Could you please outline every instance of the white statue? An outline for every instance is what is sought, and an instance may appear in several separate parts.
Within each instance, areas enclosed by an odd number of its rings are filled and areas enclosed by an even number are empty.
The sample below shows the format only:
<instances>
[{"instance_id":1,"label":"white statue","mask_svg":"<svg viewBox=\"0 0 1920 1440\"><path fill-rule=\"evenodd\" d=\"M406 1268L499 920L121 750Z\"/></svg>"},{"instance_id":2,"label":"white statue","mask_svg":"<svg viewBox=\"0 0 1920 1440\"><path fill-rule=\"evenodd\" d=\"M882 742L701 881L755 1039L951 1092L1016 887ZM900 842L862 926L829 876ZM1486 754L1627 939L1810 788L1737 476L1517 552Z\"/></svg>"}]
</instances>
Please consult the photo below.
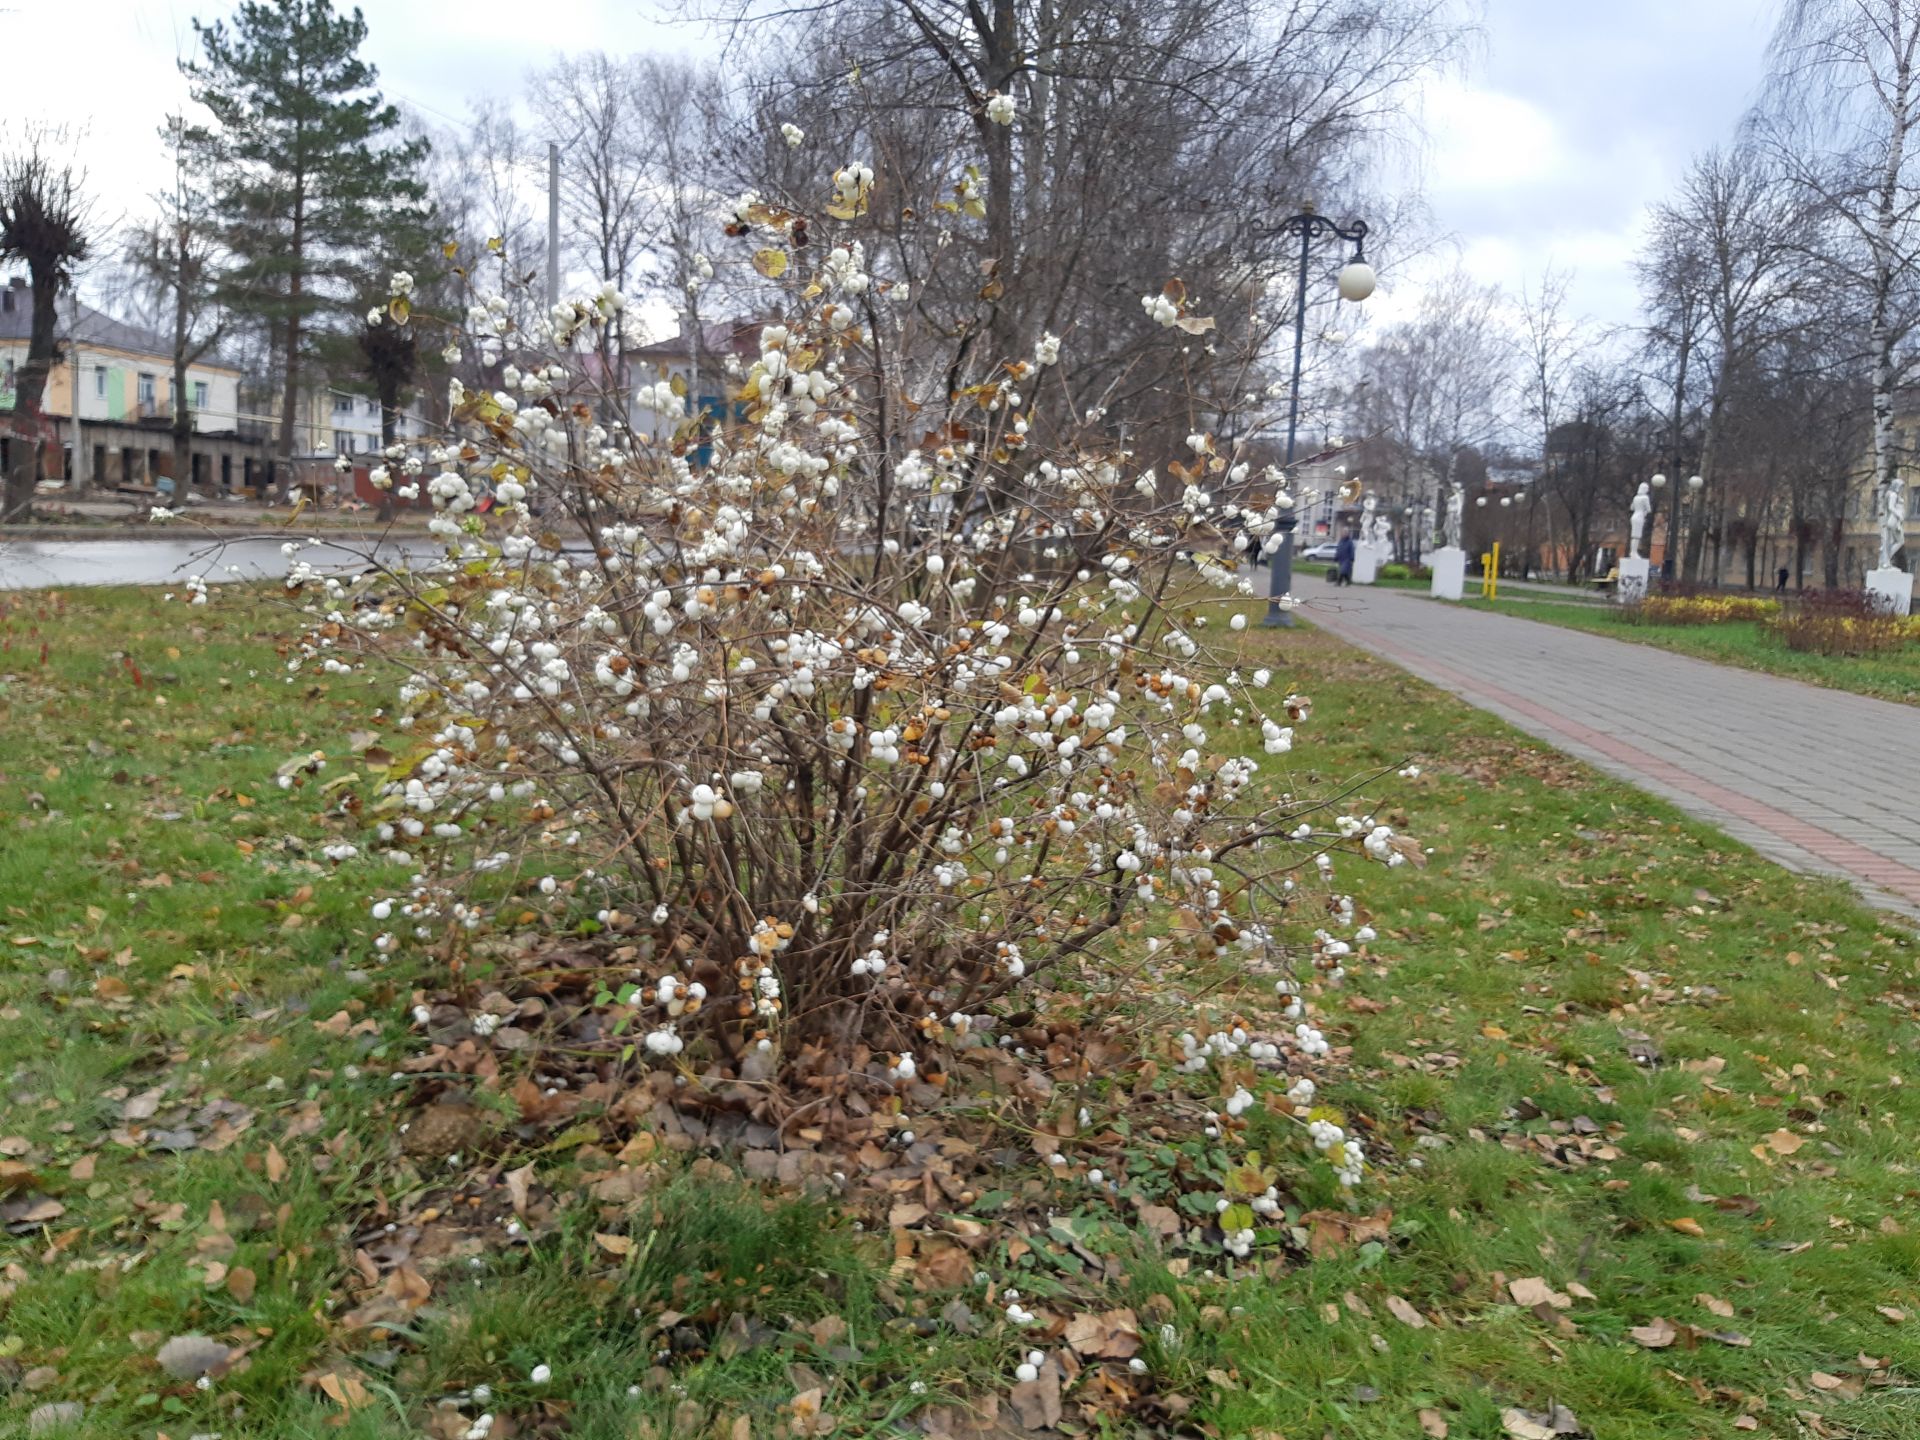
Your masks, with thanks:
<instances>
[{"instance_id":1,"label":"white statue","mask_svg":"<svg viewBox=\"0 0 1920 1440\"><path fill-rule=\"evenodd\" d=\"M1893 569L1895 557L1905 544L1906 515L1906 487L1904 479L1895 474L1883 488L1880 521L1879 569Z\"/></svg>"},{"instance_id":2,"label":"white statue","mask_svg":"<svg viewBox=\"0 0 1920 1440\"><path fill-rule=\"evenodd\" d=\"M1443 539L1445 547L1458 549L1462 547L1464 496L1462 485L1456 482L1451 487L1447 498Z\"/></svg>"},{"instance_id":3,"label":"white statue","mask_svg":"<svg viewBox=\"0 0 1920 1440\"><path fill-rule=\"evenodd\" d=\"M1652 506L1649 483L1642 481L1639 486L1632 502L1630 522L1630 537L1628 558L1640 558L1642 541Z\"/></svg>"}]
</instances>

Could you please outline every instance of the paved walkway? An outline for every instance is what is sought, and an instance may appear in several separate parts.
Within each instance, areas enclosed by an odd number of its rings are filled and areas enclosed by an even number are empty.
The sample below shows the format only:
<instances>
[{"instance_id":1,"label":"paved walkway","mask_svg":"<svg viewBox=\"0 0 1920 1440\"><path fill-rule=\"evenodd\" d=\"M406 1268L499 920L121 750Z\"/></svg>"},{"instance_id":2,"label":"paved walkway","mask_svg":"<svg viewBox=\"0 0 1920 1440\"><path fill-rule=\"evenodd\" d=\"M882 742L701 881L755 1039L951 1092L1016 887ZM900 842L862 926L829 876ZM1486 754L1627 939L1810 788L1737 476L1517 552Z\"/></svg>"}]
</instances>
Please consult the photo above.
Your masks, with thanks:
<instances>
[{"instance_id":1,"label":"paved walkway","mask_svg":"<svg viewBox=\"0 0 1920 1440\"><path fill-rule=\"evenodd\" d=\"M1509 721L1531 735L1666 798L1789 868L1836 874L1854 881L1874 902L1920 917L1920 709L1694 659L1647 646L1509 616L1461 609L1405 592L1349 589L1302 609L1312 622Z\"/></svg>"}]
</instances>

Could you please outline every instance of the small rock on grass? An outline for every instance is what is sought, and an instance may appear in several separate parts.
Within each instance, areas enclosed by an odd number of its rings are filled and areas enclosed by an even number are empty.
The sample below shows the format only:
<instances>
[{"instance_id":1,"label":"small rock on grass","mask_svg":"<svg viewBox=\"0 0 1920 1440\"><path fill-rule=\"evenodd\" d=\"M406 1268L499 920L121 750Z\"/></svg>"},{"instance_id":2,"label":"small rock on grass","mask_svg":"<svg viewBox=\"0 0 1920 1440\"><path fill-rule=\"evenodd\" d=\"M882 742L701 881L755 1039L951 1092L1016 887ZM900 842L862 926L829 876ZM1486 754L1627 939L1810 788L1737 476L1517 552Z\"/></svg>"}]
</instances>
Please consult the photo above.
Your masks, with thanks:
<instances>
[{"instance_id":1,"label":"small rock on grass","mask_svg":"<svg viewBox=\"0 0 1920 1440\"><path fill-rule=\"evenodd\" d=\"M39 1405L29 1413L27 1430L28 1436L55 1435L80 1423L84 1417L84 1406L78 1402L59 1402Z\"/></svg>"}]
</instances>

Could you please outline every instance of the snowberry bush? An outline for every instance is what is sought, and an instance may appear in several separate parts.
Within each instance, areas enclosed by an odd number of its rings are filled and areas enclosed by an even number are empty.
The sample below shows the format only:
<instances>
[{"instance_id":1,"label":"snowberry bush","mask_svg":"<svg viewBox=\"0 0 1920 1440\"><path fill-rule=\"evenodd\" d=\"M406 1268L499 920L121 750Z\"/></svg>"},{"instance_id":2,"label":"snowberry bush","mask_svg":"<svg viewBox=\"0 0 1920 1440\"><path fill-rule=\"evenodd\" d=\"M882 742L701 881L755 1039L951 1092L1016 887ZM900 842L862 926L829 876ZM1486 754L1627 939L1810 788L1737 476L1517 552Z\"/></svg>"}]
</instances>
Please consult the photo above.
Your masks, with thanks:
<instances>
[{"instance_id":1,"label":"snowberry bush","mask_svg":"<svg viewBox=\"0 0 1920 1440\"><path fill-rule=\"evenodd\" d=\"M1325 854L1341 847L1397 864L1390 831L1320 826L1281 768L1308 702L1236 659L1250 586L1241 569L1274 534L1282 478L1222 451L1217 413L1156 466L1085 422L1056 367L1069 336L959 378L914 338L901 286L832 217L858 215L875 180L864 164L837 171L825 216L804 217L748 197L733 219L756 268L789 287L780 314L725 377L738 416L715 428L685 414L684 383L649 373L612 395L582 379L623 299L611 289L557 306L533 334L514 330L505 304L477 300L455 347L497 368L495 389L453 389L451 434L421 450L391 454L374 479L431 496L445 562L348 581L295 572L317 615L293 669L402 667L397 704L379 719L388 752L360 804L368 850L412 867L411 889L370 901L382 951L420 945L450 963L486 937L564 917L626 958L611 1004L631 1041L618 1063L882 1103L944 1085L968 1050L1001 1043L1001 1020L1072 980L1150 976L1161 986L1192 972L1147 961L1179 951L1258 975L1275 1020L1180 1037L1184 1070L1228 1062L1297 1073L1290 1099L1304 1128L1314 1088L1304 1074L1327 1045L1302 1008L1294 957L1336 969L1354 928L1352 902L1334 893ZM1189 341L1184 291L1175 284L1146 302L1175 345ZM1349 1178L1361 1156L1328 1121L1311 1138ZM1237 1118L1253 1098L1235 1083L1221 1105Z\"/></svg>"}]
</instances>

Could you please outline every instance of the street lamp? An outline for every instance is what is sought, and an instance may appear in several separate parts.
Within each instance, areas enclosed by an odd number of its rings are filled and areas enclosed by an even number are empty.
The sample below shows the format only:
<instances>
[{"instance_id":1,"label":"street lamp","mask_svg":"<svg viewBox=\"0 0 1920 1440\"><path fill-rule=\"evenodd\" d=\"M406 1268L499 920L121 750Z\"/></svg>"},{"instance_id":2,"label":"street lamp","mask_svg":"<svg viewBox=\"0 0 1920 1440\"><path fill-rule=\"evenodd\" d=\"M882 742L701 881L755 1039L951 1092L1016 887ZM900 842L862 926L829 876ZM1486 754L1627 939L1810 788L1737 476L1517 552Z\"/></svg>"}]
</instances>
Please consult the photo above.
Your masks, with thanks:
<instances>
[{"instance_id":1,"label":"street lamp","mask_svg":"<svg viewBox=\"0 0 1920 1440\"><path fill-rule=\"evenodd\" d=\"M1282 221L1265 233L1299 237L1300 247L1296 294L1296 327L1285 465L1288 486L1294 483L1292 468L1295 456L1303 359L1308 278L1313 241L1323 234L1354 244L1352 258L1338 273L1336 284L1341 298L1358 303L1372 295L1377 278L1364 256L1364 241L1369 226L1357 220L1344 227L1308 208ZM1268 610L1263 625L1291 627L1294 617L1279 604L1291 587L1294 531L1299 520L1290 500L1281 506L1277 524L1281 539L1271 561Z\"/></svg>"},{"instance_id":2,"label":"street lamp","mask_svg":"<svg viewBox=\"0 0 1920 1440\"><path fill-rule=\"evenodd\" d=\"M1674 508L1680 521L1680 539L1675 549L1685 549L1692 537L1694 525L1699 523L1699 492L1707 483L1694 473L1686 478L1686 495L1674 495ZM1680 557L1676 557L1671 564L1680 564ZM1660 566L1672 573L1672 566Z\"/></svg>"}]
</instances>

